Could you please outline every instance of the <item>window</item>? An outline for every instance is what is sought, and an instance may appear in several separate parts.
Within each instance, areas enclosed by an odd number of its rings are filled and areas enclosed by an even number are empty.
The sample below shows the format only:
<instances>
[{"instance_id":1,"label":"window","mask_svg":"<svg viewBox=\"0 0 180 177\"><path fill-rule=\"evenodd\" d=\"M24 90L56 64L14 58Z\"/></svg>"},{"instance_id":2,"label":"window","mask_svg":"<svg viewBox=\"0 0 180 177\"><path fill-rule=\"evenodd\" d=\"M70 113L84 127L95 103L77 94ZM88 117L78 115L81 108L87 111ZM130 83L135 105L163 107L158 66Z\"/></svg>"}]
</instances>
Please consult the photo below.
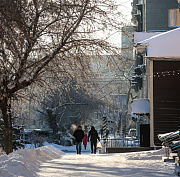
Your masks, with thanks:
<instances>
[{"instance_id":1,"label":"window","mask_svg":"<svg viewBox=\"0 0 180 177\"><path fill-rule=\"evenodd\" d=\"M180 14L179 9L170 9L169 12L169 27L176 27L180 26Z\"/></svg>"}]
</instances>

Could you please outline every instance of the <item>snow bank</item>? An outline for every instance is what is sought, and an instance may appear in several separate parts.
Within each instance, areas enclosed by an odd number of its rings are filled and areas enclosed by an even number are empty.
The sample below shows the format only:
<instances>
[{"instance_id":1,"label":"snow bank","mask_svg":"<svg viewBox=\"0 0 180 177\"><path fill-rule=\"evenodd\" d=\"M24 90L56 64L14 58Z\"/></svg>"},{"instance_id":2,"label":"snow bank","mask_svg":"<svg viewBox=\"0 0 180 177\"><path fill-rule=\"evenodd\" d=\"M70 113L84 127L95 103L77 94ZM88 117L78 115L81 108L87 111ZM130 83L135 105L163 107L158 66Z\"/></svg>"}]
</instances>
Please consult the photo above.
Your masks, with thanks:
<instances>
[{"instance_id":1,"label":"snow bank","mask_svg":"<svg viewBox=\"0 0 180 177\"><path fill-rule=\"evenodd\" d=\"M29 177L36 176L36 171L37 171L40 164L40 163L57 158L59 158L65 153L51 145L47 145L49 146L44 146L40 148L34 149L21 149L11 153L8 155L6 155L0 156L0 176L7 177L15 177L24 176Z\"/></svg>"},{"instance_id":2,"label":"snow bank","mask_svg":"<svg viewBox=\"0 0 180 177\"><path fill-rule=\"evenodd\" d=\"M146 151L136 152L132 153L126 157L128 160L161 160L163 156L165 157L166 155L165 148L163 148L159 150Z\"/></svg>"}]
</instances>

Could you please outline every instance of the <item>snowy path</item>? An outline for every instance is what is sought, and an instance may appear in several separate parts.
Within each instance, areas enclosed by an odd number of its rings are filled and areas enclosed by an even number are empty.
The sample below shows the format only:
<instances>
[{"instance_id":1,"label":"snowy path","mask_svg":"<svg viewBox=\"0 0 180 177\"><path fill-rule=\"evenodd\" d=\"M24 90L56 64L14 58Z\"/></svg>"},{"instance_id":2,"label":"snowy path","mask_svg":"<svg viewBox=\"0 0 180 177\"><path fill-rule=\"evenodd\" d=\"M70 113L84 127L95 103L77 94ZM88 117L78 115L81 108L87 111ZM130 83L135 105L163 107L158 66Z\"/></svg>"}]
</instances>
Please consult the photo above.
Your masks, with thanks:
<instances>
[{"instance_id":1,"label":"snowy path","mask_svg":"<svg viewBox=\"0 0 180 177\"><path fill-rule=\"evenodd\" d=\"M174 171L175 169L175 163L169 162L162 162L162 159L165 155L165 147L159 150L139 152L128 153L106 154L90 154L90 148L89 143L86 150L83 148L81 155L77 155L75 150L75 146L67 147L59 145L54 144L48 145L39 148L25 149L20 149L9 154L10 155L1 154L0 159L0 177L62 177L74 177L78 176L83 177L112 177L116 176L125 177L175 177ZM65 151L66 153L62 152Z\"/></svg>"},{"instance_id":2,"label":"snowy path","mask_svg":"<svg viewBox=\"0 0 180 177\"><path fill-rule=\"evenodd\" d=\"M42 164L39 169L37 175L41 177L54 177L58 176L63 177L72 177L76 176L87 177L111 177L116 176L129 177L133 176L138 177L167 177L176 176L174 173L174 163L166 162L162 162L162 156L156 153L142 152L140 153L116 154L83 154L79 155L75 154L64 154L61 158L52 160Z\"/></svg>"}]
</instances>

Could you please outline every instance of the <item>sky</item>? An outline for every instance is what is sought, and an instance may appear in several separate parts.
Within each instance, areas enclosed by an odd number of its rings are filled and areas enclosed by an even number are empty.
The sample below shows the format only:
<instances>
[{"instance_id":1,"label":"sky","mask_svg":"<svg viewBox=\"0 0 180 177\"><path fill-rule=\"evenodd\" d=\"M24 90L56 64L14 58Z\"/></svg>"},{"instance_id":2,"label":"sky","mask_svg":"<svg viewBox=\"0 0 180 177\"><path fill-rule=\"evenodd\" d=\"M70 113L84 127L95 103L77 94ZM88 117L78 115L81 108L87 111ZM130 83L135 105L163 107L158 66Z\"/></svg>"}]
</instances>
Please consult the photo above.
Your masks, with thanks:
<instances>
[{"instance_id":1,"label":"sky","mask_svg":"<svg viewBox=\"0 0 180 177\"><path fill-rule=\"evenodd\" d=\"M131 12L132 8L131 3L133 0L117 0L117 3L120 5L119 8L122 9L123 13L127 15L127 21L129 21L130 23L131 19Z\"/></svg>"},{"instance_id":2,"label":"sky","mask_svg":"<svg viewBox=\"0 0 180 177\"><path fill-rule=\"evenodd\" d=\"M134 0L116 0L118 5L119 5L119 11L123 13L123 15L127 16L125 17L125 21L127 24L131 23L131 17L132 19L131 13L132 9L131 2ZM121 33L115 33L111 36L110 41L111 42L115 44L115 46L119 46L117 47L121 46Z\"/></svg>"}]
</instances>

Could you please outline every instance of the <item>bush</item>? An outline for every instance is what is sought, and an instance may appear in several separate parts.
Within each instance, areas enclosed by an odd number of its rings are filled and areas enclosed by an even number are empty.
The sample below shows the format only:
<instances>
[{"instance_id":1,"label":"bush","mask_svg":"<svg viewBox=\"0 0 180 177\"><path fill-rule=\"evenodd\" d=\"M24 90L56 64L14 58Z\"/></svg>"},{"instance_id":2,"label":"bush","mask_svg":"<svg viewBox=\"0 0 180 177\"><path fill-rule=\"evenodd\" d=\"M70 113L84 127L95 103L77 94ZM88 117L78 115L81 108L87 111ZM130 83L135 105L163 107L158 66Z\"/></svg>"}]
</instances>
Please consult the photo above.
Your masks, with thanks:
<instances>
[{"instance_id":1,"label":"bush","mask_svg":"<svg viewBox=\"0 0 180 177\"><path fill-rule=\"evenodd\" d=\"M29 135L29 139L32 145L33 143L35 147L35 148L43 146L43 143L46 141L48 134L44 133L43 131L33 130Z\"/></svg>"}]
</instances>

